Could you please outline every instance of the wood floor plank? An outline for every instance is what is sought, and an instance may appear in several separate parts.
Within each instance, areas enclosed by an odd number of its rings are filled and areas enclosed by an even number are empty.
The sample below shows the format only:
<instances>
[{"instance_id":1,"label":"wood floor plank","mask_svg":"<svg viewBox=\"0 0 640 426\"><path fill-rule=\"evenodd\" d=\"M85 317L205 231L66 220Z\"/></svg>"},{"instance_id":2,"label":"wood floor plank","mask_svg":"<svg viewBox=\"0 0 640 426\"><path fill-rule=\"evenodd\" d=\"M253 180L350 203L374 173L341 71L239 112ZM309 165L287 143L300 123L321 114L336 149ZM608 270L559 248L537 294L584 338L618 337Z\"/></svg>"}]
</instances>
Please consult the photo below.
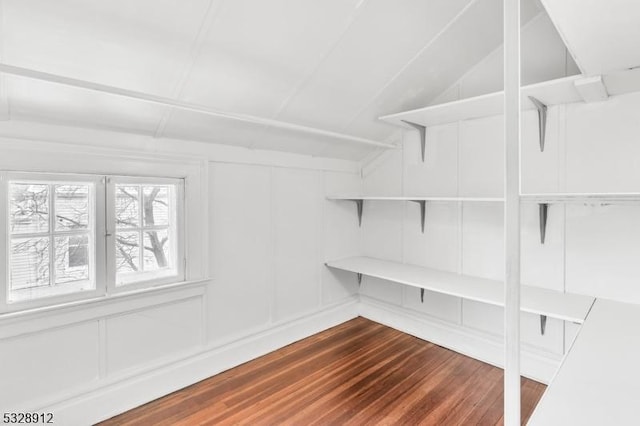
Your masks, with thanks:
<instances>
[{"instance_id":1,"label":"wood floor plank","mask_svg":"<svg viewBox=\"0 0 640 426\"><path fill-rule=\"evenodd\" d=\"M261 357L101 423L102 426L169 425L223 425L227 424L268 425L403 425L420 424L435 425L480 424L493 425L502 423L502 370L368 320L358 318ZM526 422L546 387L534 381L522 379L522 421Z\"/></svg>"},{"instance_id":2,"label":"wood floor plank","mask_svg":"<svg viewBox=\"0 0 640 426\"><path fill-rule=\"evenodd\" d=\"M269 412L261 416L265 423L278 424L287 420L294 421L290 413L308 413L317 407L321 410L326 411L326 398L333 396L337 390L347 385L344 377L351 377L353 381L367 372L374 365L381 365L393 361L408 351L402 348L402 342L394 342L386 340L366 350L358 349L352 356L337 360L309 376L304 382L287 388L287 395L276 395L265 402L269 407ZM299 395L305 395L304 399L299 398ZM331 388L331 392L326 391ZM252 419L257 416L248 418Z\"/></svg>"}]
</instances>

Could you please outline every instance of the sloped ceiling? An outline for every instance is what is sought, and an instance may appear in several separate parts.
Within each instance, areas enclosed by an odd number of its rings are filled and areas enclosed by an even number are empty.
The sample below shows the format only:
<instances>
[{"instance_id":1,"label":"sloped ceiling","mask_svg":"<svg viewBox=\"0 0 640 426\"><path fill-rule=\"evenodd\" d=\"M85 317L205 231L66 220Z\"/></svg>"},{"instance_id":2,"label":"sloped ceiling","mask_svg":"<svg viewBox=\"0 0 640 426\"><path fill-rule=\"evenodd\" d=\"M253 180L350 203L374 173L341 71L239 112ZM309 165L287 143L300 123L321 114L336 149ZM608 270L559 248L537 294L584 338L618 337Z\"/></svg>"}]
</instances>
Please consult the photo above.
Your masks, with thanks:
<instances>
[{"instance_id":1,"label":"sloped ceiling","mask_svg":"<svg viewBox=\"0 0 640 426\"><path fill-rule=\"evenodd\" d=\"M587 75L598 75L627 69L640 67L640 0L542 0L543 4L582 72Z\"/></svg>"},{"instance_id":2,"label":"sloped ceiling","mask_svg":"<svg viewBox=\"0 0 640 426\"><path fill-rule=\"evenodd\" d=\"M502 0L106 0L0 0L1 33L0 60L4 63L98 83L154 94L231 112L254 115L393 143L397 129L376 120L381 115L428 104L502 43ZM373 152L374 147L227 120L90 91L5 75L1 87L10 119L40 121L218 143L358 160ZM543 10L536 0L526 0L521 10L524 24Z\"/></svg>"}]
</instances>

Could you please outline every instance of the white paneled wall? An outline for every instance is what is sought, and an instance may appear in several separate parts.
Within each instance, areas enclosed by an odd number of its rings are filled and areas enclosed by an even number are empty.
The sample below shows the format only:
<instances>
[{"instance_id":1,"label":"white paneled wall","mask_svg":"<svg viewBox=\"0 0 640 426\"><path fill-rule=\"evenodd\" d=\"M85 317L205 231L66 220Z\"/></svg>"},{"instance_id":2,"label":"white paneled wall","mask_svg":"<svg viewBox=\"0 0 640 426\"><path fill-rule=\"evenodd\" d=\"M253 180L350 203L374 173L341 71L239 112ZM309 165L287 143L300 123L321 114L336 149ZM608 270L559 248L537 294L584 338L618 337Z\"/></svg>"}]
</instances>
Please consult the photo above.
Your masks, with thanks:
<instances>
[{"instance_id":1,"label":"white paneled wall","mask_svg":"<svg viewBox=\"0 0 640 426\"><path fill-rule=\"evenodd\" d=\"M549 214L546 229L545 244L540 243L538 204L526 203L521 205L521 280L523 284L541 287L559 291L564 291L565 235L564 231L565 223L565 205L553 205L549 207Z\"/></svg>"},{"instance_id":2,"label":"white paneled wall","mask_svg":"<svg viewBox=\"0 0 640 426\"><path fill-rule=\"evenodd\" d=\"M210 169L210 198L217 207L212 214L210 230L211 234L211 243L210 252L212 277L218 285L212 286L209 296L210 339L215 340L223 340L262 326L269 323L271 319L271 301L273 297L272 235L271 218L272 205L271 182L271 168L262 166L249 166L233 164L214 164ZM242 305L247 309L237 309Z\"/></svg>"},{"instance_id":3,"label":"white paneled wall","mask_svg":"<svg viewBox=\"0 0 640 426\"><path fill-rule=\"evenodd\" d=\"M56 424L83 425L105 419L357 316L357 284L352 275L333 272L322 265L326 260L361 254L361 241L353 203L338 204L326 200L325 195L346 190L360 194L362 182L355 163L224 148L208 145L154 142L130 135L114 141L118 143L134 138L127 151L109 147L112 134L93 132L91 139L97 146L1 139L0 168L91 173L168 175L186 177L188 268L192 283L69 306L61 306L48 311L0 316L0 410L54 411ZM68 138L62 128L51 137Z\"/></svg>"},{"instance_id":4,"label":"white paneled wall","mask_svg":"<svg viewBox=\"0 0 640 426\"><path fill-rule=\"evenodd\" d=\"M427 128L426 138L431 142L425 145L425 164L422 163L420 151L420 140L417 132L403 132L403 151L404 172L402 189L405 195L410 196L430 195L443 196L458 192L458 169L450 167L457 162L458 150L457 140L458 136L457 124L441 125Z\"/></svg>"},{"instance_id":5,"label":"white paneled wall","mask_svg":"<svg viewBox=\"0 0 640 426\"><path fill-rule=\"evenodd\" d=\"M220 163L211 162L210 167L210 202L213 207L211 219L211 268L215 284L209 293L210 339L215 342L229 341L284 323L353 297L358 291L352 276L329 271L323 265L325 260L358 254L360 249L359 233L352 203L338 204L325 200L325 193L345 189L360 192L360 180L358 174L303 169Z\"/></svg>"},{"instance_id":6,"label":"white paneled wall","mask_svg":"<svg viewBox=\"0 0 640 426\"><path fill-rule=\"evenodd\" d=\"M583 293L630 303L640 303L640 263L640 206L572 206L567 208L566 223L566 283L567 291Z\"/></svg>"},{"instance_id":7,"label":"white paneled wall","mask_svg":"<svg viewBox=\"0 0 640 426\"><path fill-rule=\"evenodd\" d=\"M640 304L640 266L640 206L616 206L550 205L545 245L540 243L538 204L522 203L522 284ZM630 112L640 109L640 94L631 94L592 104L574 104L550 109L545 152L539 151L535 113L523 115L522 192L640 192L640 154L637 139L640 129L637 118ZM366 202L363 223L364 253L371 256L499 280L504 277L503 206L498 203L427 203L425 234L420 233L418 207L412 203ZM420 162L416 131L405 130L403 155L389 155L384 162L368 169L364 179L365 195L398 195L501 196L502 187L503 140L501 116L428 128L427 162ZM425 324L443 324L452 330L449 338L430 332L430 325L425 325L422 337L438 339L439 343L499 365L501 358L491 356L482 343L502 338L503 308L426 292L424 304L420 302L419 291L365 278L362 285L363 303L377 306L381 303L400 315L418 315ZM523 368L525 374L548 381L561 356L575 337L576 325L548 319L545 335L541 335L539 316L522 313ZM477 347L470 350L454 332L461 328L478 341ZM397 318L387 322L402 325L402 320ZM372 316L385 321L386 315Z\"/></svg>"},{"instance_id":8,"label":"white paneled wall","mask_svg":"<svg viewBox=\"0 0 640 426\"><path fill-rule=\"evenodd\" d=\"M615 97L601 103L568 105L565 110L566 120L565 135L566 165L565 190L572 192L638 192L640 188L638 181L638 171L640 167L640 145L637 138L640 133L640 120L638 120L638 106L640 102L640 93L636 92L628 95Z\"/></svg>"},{"instance_id":9,"label":"white paneled wall","mask_svg":"<svg viewBox=\"0 0 640 426\"><path fill-rule=\"evenodd\" d=\"M458 143L459 147L459 163L450 164L450 167L457 168L459 177L459 186L458 195L465 197L501 197L503 193L504 159L503 153L503 143L504 122L502 115L478 120L471 120L460 122Z\"/></svg>"},{"instance_id":10,"label":"white paneled wall","mask_svg":"<svg viewBox=\"0 0 640 426\"><path fill-rule=\"evenodd\" d=\"M357 219L354 204L350 202L344 203L325 202L323 204L324 219L323 223L321 248L323 252L321 262L359 255L362 253L362 244L360 230L357 226ZM353 278L353 274L343 271L322 267L321 271L322 287L322 304L329 304L337 302L358 293L356 282ZM345 193L357 194L362 192L362 183L359 176L351 174L335 173L324 173L324 194L332 194Z\"/></svg>"},{"instance_id":11,"label":"white paneled wall","mask_svg":"<svg viewBox=\"0 0 640 426\"><path fill-rule=\"evenodd\" d=\"M38 401L60 392L61 389L80 389L98 380L100 374L99 357L100 334L98 321L93 321L52 330L48 332L23 335L0 340L0 375L2 382L0 389L0 399L3 409L25 406L24 401Z\"/></svg>"},{"instance_id":12,"label":"white paneled wall","mask_svg":"<svg viewBox=\"0 0 640 426\"><path fill-rule=\"evenodd\" d=\"M108 375L138 368L160 360L176 360L187 354L191 354L204 344L202 331L203 327L203 319L202 298L196 297L181 301L121 315L105 319L106 374Z\"/></svg>"},{"instance_id":13,"label":"white paneled wall","mask_svg":"<svg viewBox=\"0 0 640 426\"><path fill-rule=\"evenodd\" d=\"M323 264L320 247L322 224L322 211L321 207L324 202L321 181L321 174L315 171L275 169L273 173L273 240L275 254L274 273L275 286L273 318L276 322L301 315L319 307L321 294L320 269Z\"/></svg>"},{"instance_id":14,"label":"white paneled wall","mask_svg":"<svg viewBox=\"0 0 640 426\"><path fill-rule=\"evenodd\" d=\"M538 15L522 27L521 38L521 54L522 84L527 85L555 79L581 73L567 50L561 38L546 12ZM503 62L504 54L502 46L500 46L475 65L450 88L436 98L433 104L447 102L452 100L466 98L499 91L503 89Z\"/></svg>"}]
</instances>

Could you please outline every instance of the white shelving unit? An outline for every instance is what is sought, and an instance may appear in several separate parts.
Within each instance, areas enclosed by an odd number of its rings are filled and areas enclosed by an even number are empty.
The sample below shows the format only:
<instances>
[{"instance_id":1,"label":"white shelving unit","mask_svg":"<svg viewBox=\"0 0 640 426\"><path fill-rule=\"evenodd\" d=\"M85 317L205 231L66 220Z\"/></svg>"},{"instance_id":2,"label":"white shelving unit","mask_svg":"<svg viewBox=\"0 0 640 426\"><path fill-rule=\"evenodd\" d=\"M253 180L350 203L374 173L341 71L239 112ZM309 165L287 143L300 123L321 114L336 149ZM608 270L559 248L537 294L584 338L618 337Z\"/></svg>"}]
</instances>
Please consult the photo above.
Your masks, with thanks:
<instances>
[{"instance_id":1,"label":"white shelving unit","mask_svg":"<svg viewBox=\"0 0 640 426\"><path fill-rule=\"evenodd\" d=\"M344 200L349 201L357 199L367 201L423 201L446 202L504 202L504 198L490 197L455 197L433 196L395 196L391 197L381 196L328 196L327 199L332 200Z\"/></svg>"},{"instance_id":2,"label":"white shelving unit","mask_svg":"<svg viewBox=\"0 0 640 426\"><path fill-rule=\"evenodd\" d=\"M603 205L617 204L624 205L640 205L640 193L548 193L546 194L522 194L520 198L522 203L537 203L539 207L540 240L543 245L546 237L546 227L548 216L549 206L553 204L570 204ZM327 199L337 201L351 201L356 203L359 223L361 225L364 206L364 201L410 201L420 204L421 212L421 228L424 233L426 202L474 202L503 203L505 199L497 197L465 197L419 196L414 197L408 196L328 196Z\"/></svg>"},{"instance_id":3,"label":"white shelving unit","mask_svg":"<svg viewBox=\"0 0 640 426\"><path fill-rule=\"evenodd\" d=\"M460 100L387 115L380 117L381 120L407 128L407 122L418 124L426 127L436 125L503 114L504 102L504 92L501 91ZM547 106L566 104L585 101L580 91L581 81L593 79L578 75L521 87L522 109L527 110L538 109L530 100L533 96ZM640 91L640 69L632 69L602 76L601 81L609 95L618 95Z\"/></svg>"},{"instance_id":4,"label":"white shelving unit","mask_svg":"<svg viewBox=\"0 0 640 426\"><path fill-rule=\"evenodd\" d=\"M325 263L329 267L359 274L359 281L363 275L387 280L422 289L423 298L425 290L432 291L498 306L504 306L504 284L500 281L492 280L422 267L366 257L353 257ZM552 290L526 286L522 286L521 311L541 315L541 330L544 334L544 325L547 317L578 323L583 323L595 299L593 297L559 292Z\"/></svg>"},{"instance_id":5,"label":"white shelving unit","mask_svg":"<svg viewBox=\"0 0 640 426\"><path fill-rule=\"evenodd\" d=\"M387 122L405 127L409 121L426 127L464 120L500 115L504 113L504 93L502 91L450 102L383 116L379 118ZM564 78L522 87L522 109L529 110L537 108L528 98L532 96L549 106L583 101L575 86L575 82L580 80L583 76L572 76Z\"/></svg>"},{"instance_id":6,"label":"white shelving unit","mask_svg":"<svg viewBox=\"0 0 640 426\"><path fill-rule=\"evenodd\" d=\"M612 419L602 407L615 407L625 402L625 408L634 407L633 401L623 401L627 396L637 394L637 389L623 388L624 395L597 388L593 383L604 384L609 388L622 388L600 364L603 359L615 364L616 357L629 359L626 353L640 354L640 347L634 338L632 346L620 335L611 338L611 344L601 344L615 327L607 318L615 313L615 307L604 301L596 301L594 297L566 293L533 287L520 286L520 310L540 315L543 335L547 316L586 325L569 353L539 408L540 414L532 418L532 424L546 424L556 419L573 420L576 411L588 404L594 416L585 415L583 423L607 423ZM326 263L328 267L357 273L359 283L365 275L396 282L421 289L421 298L426 290L505 307L505 288L502 282L365 257L356 257ZM640 91L640 68L599 76L574 76L521 87L521 110L537 110L540 152L544 152L548 106L605 100L609 96ZM495 92L490 94L383 116L381 120L396 125L417 130L420 136L422 161L425 161L427 127L504 114L505 92ZM520 194L520 203L538 203L540 222L540 241L544 244L549 206L561 204L607 205L611 204L630 205L640 204L640 193L558 193L554 194ZM425 206L428 201L461 202L505 202L504 198L460 197L327 197L332 200L348 200L356 202L361 224L364 201L409 201L419 203L421 207L422 228L424 233ZM615 324L634 324L640 317L640 309L634 307L633 322L622 319ZM613 367L623 376L627 363L623 362ZM610 353L609 348L621 348L620 353ZM611 399L611 404L602 405L602 398ZM597 313L589 314L595 301ZM515 378L513 387L519 386L519 377ZM596 376L596 383L590 379L590 375ZM635 418L629 413L624 419ZM513 190L510 196L513 201Z\"/></svg>"},{"instance_id":7,"label":"white shelving unit","mask_svg":"<svg viewBox=\"0 0 640 426\"><path fill-rule=\"evenodd\" d=\"M524 202L528 202L554 204L583 204L587 205L612 204L640 204L640 193L556 193L554 194L548 193L546 194L522 194L520 199Z\"/></svg>"},{"instance_id":8,"label":"white shelving unit","mask_svg":"<svg viewBox=\"0 0 640 426\"><path fill-rule=\"evenodd\" d=\"M521 87L521 110L537 110L539 119L539 134L540 150L544 151L547 109L550 106L595 100L590 97L590 89L595 85L606 95L618 95L640 91L640 68L638 68L595 77L585 77L581 75L567 77ZM422 161L424 157L426 139L426 127L466 120L504 114L504 92L502 91L455 101L382 116L380 120L397 125L416 129L420 132L422 149Z\"/></svg>"},{"instance_id":9,"label":"white shelving unit","mask_svg":"<svg viewBox=\"0 0 640 426\"><path fill-rule=\"evenodd\" d=\"M546 232L546 227L548 216L549 206L553 204L573 204L596 205L609 205L613 204L628 205L640 205L640 193L558 193L554 194L525 194L521 195L521 202L528 202L537 203L539 206L540 242L544 245Z\"/></svg>"},{"instance_id":10,"label":"white shelving unit","mask_svg":"<svg viewBox=\"0 0 640 426\"><path fill-rule=\"evenodd\" d=\"M488 197L453 197L431 196L418 196L414 197L410 196L328 196L326 199L336 201L350 201L356 203L359 226L361 226L364 207L364 201L406 201L418 203L420 205L421 217L421 227L423 233L425 228L426 202L487 202L489 203L504 202L504 198Z\"/></svg>"}]
</instances>

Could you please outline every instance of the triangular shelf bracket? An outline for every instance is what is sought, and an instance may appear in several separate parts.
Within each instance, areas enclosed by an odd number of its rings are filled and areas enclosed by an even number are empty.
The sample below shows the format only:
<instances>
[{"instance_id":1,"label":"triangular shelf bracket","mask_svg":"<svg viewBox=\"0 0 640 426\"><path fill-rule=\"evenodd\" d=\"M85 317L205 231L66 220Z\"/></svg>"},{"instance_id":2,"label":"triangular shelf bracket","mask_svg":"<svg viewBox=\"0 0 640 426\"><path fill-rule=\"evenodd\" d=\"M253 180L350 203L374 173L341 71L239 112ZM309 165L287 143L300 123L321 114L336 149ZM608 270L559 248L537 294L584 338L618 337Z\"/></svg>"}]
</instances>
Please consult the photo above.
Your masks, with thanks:
<instances>
[{"instance_id":1,"label":"triangular shelf bracket","mask_svg":"<svg viewBox=\"0 0 640 426\"><path fill-rule=\"evenodd\" d=\"M423 164L425 161L426 139L426 126L425 126L404 120L400 120L403 121L403 122L417 130L418 130L420 136L421 150L421 157Z\"/></svg>"},{"instance_id":2,"label":"triangular shelf bracket","mask_svg":"<svg viewBox=\"0 0 640 426\"><path fill-rule=\"evenodd\" d=\"M541 335L545 335L547 319L547 316L545 315L540 315L540 327Z\"/></svg>"},{"instance_id":3,"label":"triangular shelf bracket","mask_svg":"<svg viewBox=\"0 0 640 426\"><path fill-rule=\"evenodd\" d=\"M539 139L540 151L544 153L546 134L547 110L548 109L547 105L546 105L536 98L532 96L529 96L530 101L533 103L536 108L538 113L539 135Z\"/></svg>"},{"instance_id":4,"label":"triangular shelf bracket","mask_svg":"<svg viewBox=\"0 0 640 426\"><path fill-rule=\"evenodd\" d=\"M545 243L548 214L549 204L545 203L539 203L539 221L540 235L540 239L541 245Z\"/></svg>"},{"instance_id":5,"label":"triangular shelf bracket","mask_svg":"<svg viewBox=\"0 0 640 426\"><path fill-rule=\"evenodd\" d=\"M419 204L420 206L421 220L421 230L423 234L425 230L425 226L426 206L426 200L409 200L411 201Z\"/></svg>"},{"instance_id":6,"label":"triangular shelf bracket","mask_svg":"<svg viewBox=\"0 0 640 426\"><path fill-rule=\"evenodd\" d=\"M363 275L362 273L358 273L356 274L357 278L358 286L360 286L362 282Z\"/></svg>"},{"instance_id":7,"label":"triangular shelf bracket","mask_svg":"<svg viewBox=\"0 0 640 426\"><path fill-rule=\"evenodd\" d=\"M424 303L424 298L425 290L426 289L422 288L420 290L420 295L421 303Z\"/></svg>"},{"instance_id":8,"label":"triangular shelf bracket","mask_svg":"<svg viewBox=\"0 0 640 426\"><path fill-rule=\"evenodd\" d=\"M352 201L356 203L358 222L360 228L362 223L363 208L364 204L364 200L360 199L352 199L349 201Z\"/></svg>"}]
</instances>

